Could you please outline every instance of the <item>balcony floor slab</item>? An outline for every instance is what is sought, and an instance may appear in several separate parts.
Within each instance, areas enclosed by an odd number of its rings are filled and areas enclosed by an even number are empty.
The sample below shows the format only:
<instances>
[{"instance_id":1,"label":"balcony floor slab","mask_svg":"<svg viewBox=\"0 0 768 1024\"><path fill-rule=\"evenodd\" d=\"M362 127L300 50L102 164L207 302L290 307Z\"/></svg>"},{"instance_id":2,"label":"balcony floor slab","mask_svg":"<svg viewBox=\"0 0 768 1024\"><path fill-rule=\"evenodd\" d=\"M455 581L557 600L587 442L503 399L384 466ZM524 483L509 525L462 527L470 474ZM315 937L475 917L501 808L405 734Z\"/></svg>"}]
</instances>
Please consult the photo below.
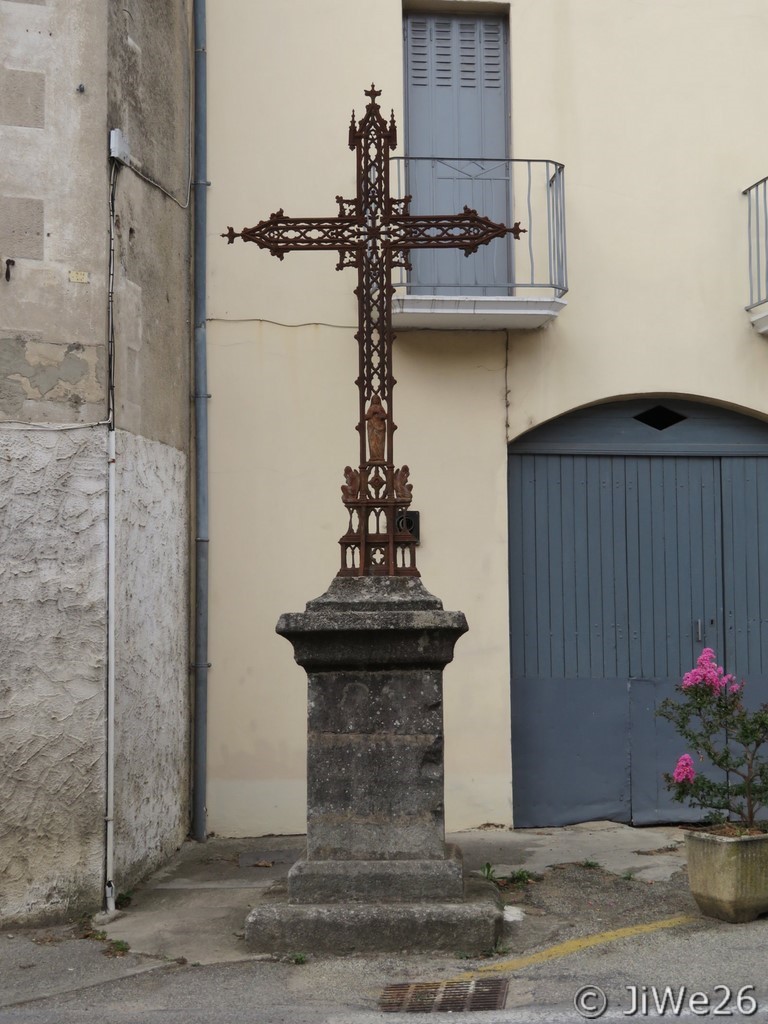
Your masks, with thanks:
<instances>
[{"instance_id":1,"label":"balcony floor slab","mask_svg":"<svg viewBox=\"0 0 768 1024\"><path fill-rule=\"evenodd\" d=\"M750 318L753 328L759 333L763 335L768 335L768 310L764 305L760 310L754 313Z\"/></svg>"},{"instance_id":2,"label":"balcony floor slab","mask_svg":"<svg viewBox=\"0 0 768 1024\"><path fill-rule=\"evenodd\" d=\"M553 321L567 304L564 298L551 298L498 296L484 296L406 295L393 298L392 321L396 331L425 329L430 330L532 330L540 328Z\"/></svg>"}]
</instances>

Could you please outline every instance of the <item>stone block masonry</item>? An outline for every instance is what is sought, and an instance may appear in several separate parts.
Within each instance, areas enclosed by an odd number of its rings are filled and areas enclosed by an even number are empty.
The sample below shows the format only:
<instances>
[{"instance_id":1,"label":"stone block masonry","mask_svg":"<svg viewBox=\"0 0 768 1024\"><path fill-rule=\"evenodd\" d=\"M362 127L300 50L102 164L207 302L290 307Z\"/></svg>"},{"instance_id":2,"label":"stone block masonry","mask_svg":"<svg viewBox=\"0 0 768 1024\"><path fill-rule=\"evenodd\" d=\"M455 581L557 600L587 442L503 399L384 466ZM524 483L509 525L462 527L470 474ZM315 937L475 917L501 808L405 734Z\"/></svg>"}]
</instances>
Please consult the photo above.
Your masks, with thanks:
<instances>
[{"instance_id":1,"label":"stone block masonry","mask_svg":"<svg viewBox=\"0 0 768 1024\"><path fill-rule=\"evenodd\" d=\"M34 128L43 128L45 124L45 75L39 72L16 70L8 68L0 68L0 124Z\"/></svg>"},{"instance_id":2,"label":"stone block masonry","mask_svg":"<svg viewBox=\"0 0 768 1024\"><path fill-rule=\"evenodd\" d=\"M9 254L18 259L42 260L44 256L44 202L35 198L0 196L0 251L3 255Z\"/></svg>"}]
</instances>

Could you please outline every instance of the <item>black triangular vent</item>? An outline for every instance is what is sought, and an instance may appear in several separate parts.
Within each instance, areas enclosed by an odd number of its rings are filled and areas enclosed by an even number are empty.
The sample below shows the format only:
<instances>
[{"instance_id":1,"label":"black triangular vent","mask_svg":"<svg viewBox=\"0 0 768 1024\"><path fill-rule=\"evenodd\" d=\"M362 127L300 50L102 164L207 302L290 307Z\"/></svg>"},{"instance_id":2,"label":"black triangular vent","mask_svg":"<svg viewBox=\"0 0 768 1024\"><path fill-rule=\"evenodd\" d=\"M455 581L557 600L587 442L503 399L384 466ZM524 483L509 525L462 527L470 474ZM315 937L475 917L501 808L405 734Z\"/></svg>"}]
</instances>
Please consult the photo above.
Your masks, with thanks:
<instances>
[{"instance_id":1,"label":"black triangular vent","mask_svg":"<svg viewBox=\"0 0 768 1024\"><path fill-rule=\"evenodd\" d=\"M635 419L656 430L661 431L666 429L686 419L687 417L663 406L658 405L634 416Z\"/></svg>"}]
</instances>

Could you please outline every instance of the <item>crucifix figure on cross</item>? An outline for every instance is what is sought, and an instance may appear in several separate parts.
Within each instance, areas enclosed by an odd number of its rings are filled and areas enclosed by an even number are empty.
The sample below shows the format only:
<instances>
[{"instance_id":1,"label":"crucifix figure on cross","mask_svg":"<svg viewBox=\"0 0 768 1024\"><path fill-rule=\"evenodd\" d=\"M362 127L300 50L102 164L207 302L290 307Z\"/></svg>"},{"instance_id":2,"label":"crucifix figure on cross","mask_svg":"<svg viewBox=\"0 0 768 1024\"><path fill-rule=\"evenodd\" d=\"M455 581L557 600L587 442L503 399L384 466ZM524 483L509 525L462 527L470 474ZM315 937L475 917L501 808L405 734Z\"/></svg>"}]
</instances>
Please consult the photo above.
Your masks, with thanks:
<instances>
[{"instance_id":1,"label":"crucifix figure on cross","mask_svg":"<svg viewBox=\"0 0 768 1024\"><path fill-rule=\"evenodd\" d=\"M408 529L405 513L412 499L408 465L395 469L393 450L393 390L391 301L394 291L391 281L393 268L411 269L408 257L410 249L461 248L467 256L489 242L510 233L517 239L524 230L518 222L510 228L492 221L465 206L462 213L442 216L420 216L409 213L411 197L391 198L388 151L397 147L394 113L387 125L376 99L382 93L373 86L364 92L369 99L364 117L356 123L354 110L349 131L349 147L356 152L356 198L335 197L340 211L336 217L302 218L286 217L282 208L254 227L237 232L230 226L224 236L231 245L236 237L255 243L282 261L286 252L301 250L336 250L340 256L336 270L357 267L359 371L359 468L345 467L342 499L350 517L347 531L341 539L341 576L419 576L415 561L415 539Z\"/></svg>"}]
</instances>

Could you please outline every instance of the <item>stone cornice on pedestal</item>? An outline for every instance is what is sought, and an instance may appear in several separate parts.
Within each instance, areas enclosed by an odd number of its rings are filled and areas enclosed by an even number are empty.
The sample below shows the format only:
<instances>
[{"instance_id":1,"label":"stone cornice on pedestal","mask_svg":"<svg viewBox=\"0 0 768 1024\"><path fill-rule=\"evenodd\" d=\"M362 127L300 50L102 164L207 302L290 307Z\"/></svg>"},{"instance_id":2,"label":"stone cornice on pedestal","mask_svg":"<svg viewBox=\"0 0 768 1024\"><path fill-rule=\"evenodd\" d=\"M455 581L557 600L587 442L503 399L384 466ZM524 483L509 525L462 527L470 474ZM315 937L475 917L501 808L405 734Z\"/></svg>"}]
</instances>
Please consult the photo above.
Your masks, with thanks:
<instances>
[{"instance_id":1,"label":"stone cornice on pedestal","mask_svg":"<svg viewBox=\"0 0 768 1024\"><path fill-rule=\"evenodd\" d=\"M409 665L441 669L452 660L455 643L468 628L464 613L444 611L440 600L429 593L418 578L400 577L336 577L325 594L307 603L304 613L286 613L280 617L275 631L293 644L296 663L312 671L322 671L324 667L335 670Z\"/></svg>"}]
</instances>

